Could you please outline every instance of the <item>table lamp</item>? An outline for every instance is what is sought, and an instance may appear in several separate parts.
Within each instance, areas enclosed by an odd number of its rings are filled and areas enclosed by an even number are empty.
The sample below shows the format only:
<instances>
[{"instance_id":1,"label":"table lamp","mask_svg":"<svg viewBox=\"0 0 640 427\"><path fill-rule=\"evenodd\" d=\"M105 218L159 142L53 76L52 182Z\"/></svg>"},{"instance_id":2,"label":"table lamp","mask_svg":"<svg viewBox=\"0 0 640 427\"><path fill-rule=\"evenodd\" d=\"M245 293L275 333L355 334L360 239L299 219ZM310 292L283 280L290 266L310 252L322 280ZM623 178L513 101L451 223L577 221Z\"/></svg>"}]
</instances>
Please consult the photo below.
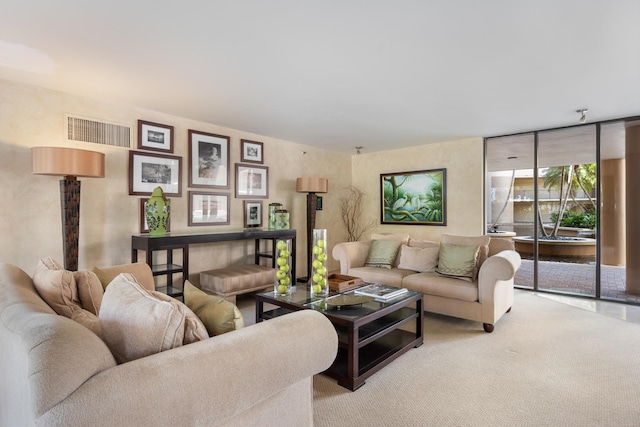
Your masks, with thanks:
<instances>
[{"instance_id":1,"label":"table lamp","mask_svg":"<svg viewBox=\"0 0 640 427\"><path fill-rule=\"evenodd\" d=\"M328 190L328 180L325 178L299 177L296 181L296 192L307 193L307 266L307 277L299 278L297 282L307 282L311 274L312 238L313 230L315 227L316 212L317 206L317 197L316 193L326 193Z\"/></svg>"},{"instance_id":2,"label":"table lamp","mask_svg":"<svg viewBox=\"0 0 640 427\"><path fill-rule=\"evenodd\" d=\"M32 174L63 176L60 182L60 193L62 224L64 265L66 270L78 271L78 251L80 204L80 182L76 177L98 177L103 178L105 174L105 157L104 153L71 148L51 147L32 147L31 151L32 163Z\"/></svg>"}]
</instances>

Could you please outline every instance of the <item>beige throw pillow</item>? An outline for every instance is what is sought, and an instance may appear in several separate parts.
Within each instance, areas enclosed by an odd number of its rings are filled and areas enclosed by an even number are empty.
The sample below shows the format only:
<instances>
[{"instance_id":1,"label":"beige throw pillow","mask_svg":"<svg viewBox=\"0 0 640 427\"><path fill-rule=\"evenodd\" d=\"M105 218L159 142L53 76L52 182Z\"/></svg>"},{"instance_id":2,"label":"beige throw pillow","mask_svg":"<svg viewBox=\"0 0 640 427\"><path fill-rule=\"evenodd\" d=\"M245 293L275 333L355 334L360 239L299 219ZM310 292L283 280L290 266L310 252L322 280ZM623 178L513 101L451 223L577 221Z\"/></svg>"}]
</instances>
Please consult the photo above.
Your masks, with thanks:
<instances>
[{"instance_id":1,"label":"beige throw pillow","mask_svg":"<svg viewBox=\"0 0 640 427\"><path fill-rule=\"evenodd\" d=\"M76 284L79 298L82 308L96 315L98 315L104 292L102 285L97 275L91 271L78 271L73 274Z\"/></svg>"},{"instance_id":2,"label":"beige throw pillow","mask_svg":"<svg viewBox=\"0 0 640 427\"><path fill-rule=\"evenodd\" d=\"M189 324L195 323L187 318L187 312L196 317L185 305L180 302L160 293L146 290L131 274L123 273L114 278L105 291L99 314L99 318L103 339L112 352L118 363L122 363L181 346L185 341L190 342L193 338L204 339L208 337L206 330L202 324L193 331L185 331Z\"/></svg>"},{"instance_id":3,"label":"beige throw pillow","mask_svg":"<svg viewBox=\"0 0 640 427\"><path fill-rule=\"evenodd\" d=\"M81 324L89 329L93 332L99 337L102 338L100 322L97 316L89 311L85 309L75 310L71 318L71 319Z\"/></svg>"},{"instance_id":4,"label":"beige throw pillow","mask_svg":"<svg viewBox=\"0 0 640 427\"><path fill-rule=\"evenodd\" d=\"M434 272L438 264L439 250L439 243L437 247L424 248L418 247L411 247L403 244L400 250L400 257L399 268L411 270L419 272Z\"/></svg>"},{"instance_id":5,"label":"beige throw pillow","mask_svg":"<svg viewBox=\"0 0 640 427\"><path fill-rule=\"evenodd\" d=\"M205 326L210 336L219 335L245 327L242 315L236 305L218 296L208 294L196 287L187 280L184 285L184 296L185 304L195 313Z\"/></svg>"},{"instance_id":6,"label":"beige throw pillow","mask_svg":"<svg viewBox=\"0 0 640 427\"><path fill-rule=\"evenodd\" d=\"M438 266L435 273L445 276L451 277L471 282L475 280L475 273L479 250L479 246L475 245L456 245L441 243L440 248Z\"/></svg>"},{"instance_id":7,"label":"beige throw pillow","mask_svg":"<svg viewBox=\"0 0 640 427\"><path fill-rule=\"evenodd\" d=\"M58 314L71 318L74 311L81 309L81 304L78 295L76 283L72 272L66 270L59 264L51 258L47 257L39 260L33 275L33 283L37 291L43 300Z\"/></svg>"},{"instance_id":8,"label":"beige throw pillow","mask_svg":"<svg viewBox=\"0 0 640 427\"><path fill-rule=\"evenodd\" d=\"M398 254L399 248L402 243L401 241L393 240L373 240L372 239L367 258L365 262L365 266L370 267L377 267L390 269L394 263Z\"/></svg>"}]
</instances>

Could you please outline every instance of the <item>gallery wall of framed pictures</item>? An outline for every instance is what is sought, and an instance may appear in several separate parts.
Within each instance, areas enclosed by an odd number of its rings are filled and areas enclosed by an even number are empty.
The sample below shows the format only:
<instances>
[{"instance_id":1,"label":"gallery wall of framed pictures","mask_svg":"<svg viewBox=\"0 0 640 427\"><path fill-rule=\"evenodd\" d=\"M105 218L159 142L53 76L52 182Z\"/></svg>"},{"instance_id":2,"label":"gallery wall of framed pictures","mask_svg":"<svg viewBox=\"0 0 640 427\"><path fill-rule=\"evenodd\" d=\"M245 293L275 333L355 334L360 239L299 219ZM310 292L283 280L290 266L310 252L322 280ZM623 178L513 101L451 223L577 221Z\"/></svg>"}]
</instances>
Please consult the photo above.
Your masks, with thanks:
<instances>
[{"instance_id":1,"label":"gallery wall of framed pictures","mask_svg":"<svg viewBox=\"0 0 640 427\"><path fill-rule=\"evenodd\" d=\"M174 126L146 120L138 120L136 150L129 151L129 195L148 196L140 200L140 233L148 232L144 211L145 202L155 187L161 186L166 197L182 198L182 156L175 155L177 148L187 146L188 154L187 165L188 187L195 190L188 190L188 216L187 226L229 225L231 221L231 170L234 169L234 198L239 199L267 199L269 195L269 168L264 165L265 154L263 143L255 140L241 139L237 141L238 146L233 148L234 143L229 136L189 129L184 136L175 133ZM243 200L244 228L262 227L263 218L262 200ZM239 148L241 161L232 166L230 152Z\"/></svg>"}]
</instances>

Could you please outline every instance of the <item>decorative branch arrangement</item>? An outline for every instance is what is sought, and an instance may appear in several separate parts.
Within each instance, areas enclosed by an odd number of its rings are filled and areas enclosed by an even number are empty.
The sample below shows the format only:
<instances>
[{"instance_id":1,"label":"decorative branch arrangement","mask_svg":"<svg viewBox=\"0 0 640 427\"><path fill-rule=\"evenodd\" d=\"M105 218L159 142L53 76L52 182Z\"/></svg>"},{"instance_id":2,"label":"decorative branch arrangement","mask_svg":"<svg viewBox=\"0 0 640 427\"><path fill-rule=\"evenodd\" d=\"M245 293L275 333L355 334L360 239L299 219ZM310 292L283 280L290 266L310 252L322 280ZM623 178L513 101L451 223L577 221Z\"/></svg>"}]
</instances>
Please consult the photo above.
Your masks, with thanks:
<instances>
[{"instance_id":1,"label":"decorative branch arrangement","mask_svg":"<svg viewBox=\"0 0 640 427\"><path fill-rule=\"evenodd\" d=\"M346 196L340 198L341 215L347 231L347 237L349 242L354 241L358 241L366 231L377 225L377 221L374 218L365 224L361 224L362 216L362 200L365 193L354 186L350 186L345 190L348 192Z\"/></svg>"}]
</instances>

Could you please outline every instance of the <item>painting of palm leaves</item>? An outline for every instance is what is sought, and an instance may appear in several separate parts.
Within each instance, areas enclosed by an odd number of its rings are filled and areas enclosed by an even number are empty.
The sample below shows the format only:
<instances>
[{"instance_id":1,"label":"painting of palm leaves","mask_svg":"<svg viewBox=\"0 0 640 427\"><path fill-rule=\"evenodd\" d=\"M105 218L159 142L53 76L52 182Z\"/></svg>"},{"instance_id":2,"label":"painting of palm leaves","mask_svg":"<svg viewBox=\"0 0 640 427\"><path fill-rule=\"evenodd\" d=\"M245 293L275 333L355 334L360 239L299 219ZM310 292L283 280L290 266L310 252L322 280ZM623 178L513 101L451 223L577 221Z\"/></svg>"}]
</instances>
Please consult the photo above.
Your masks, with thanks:
<instances>
[{"instance_id":1,"label":"painting of palm leaves","mask_svg":"<svg viewBox=\"0 0 640 427\"><path fill-rule=\"evenodd\" d=\"M381 199L382 203L381 222L389 224L446 225L446 211L445 206L446 186L446 169L434 169L421 171L386 174L381 174Z\"/></svg>"}]
</instances>

